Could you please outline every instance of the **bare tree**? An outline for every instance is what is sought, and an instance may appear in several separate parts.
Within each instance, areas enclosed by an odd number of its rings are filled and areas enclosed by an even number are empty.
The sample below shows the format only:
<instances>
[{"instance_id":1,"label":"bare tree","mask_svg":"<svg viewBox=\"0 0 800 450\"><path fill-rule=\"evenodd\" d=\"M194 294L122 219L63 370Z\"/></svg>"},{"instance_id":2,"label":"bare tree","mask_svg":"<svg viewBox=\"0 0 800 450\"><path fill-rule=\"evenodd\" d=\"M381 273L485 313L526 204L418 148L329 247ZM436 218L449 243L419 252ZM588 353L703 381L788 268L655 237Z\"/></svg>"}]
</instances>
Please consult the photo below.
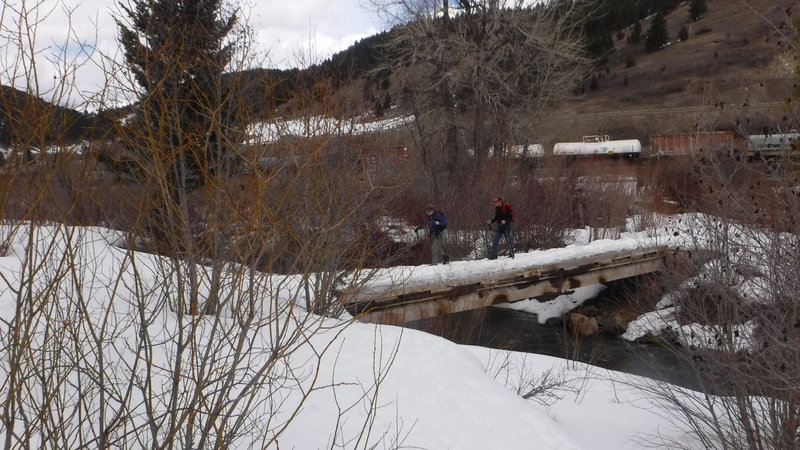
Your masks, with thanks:
<instances>
[{"instance_id":1,"label":"bare tree","mask_svg":"<svg viewBox=\"0 0 800 450\"><path fill-rule=\"evenodd\" d=\"M585 76L588 60L583 54L579 27L570 11L549 3L527 8L522 1L438 1L389 0L372 2L399 25L392 30L386 52L390 67L407 67L401 103L415 118L412 135L428 174L426 182L436 197L443 191L437 179L444 174L446 182L458 185L473 176L489 154L502 155L513 145L527 142L532 136L529 126L535 122L537 111L561 99Z\"/></svg>"},{"instance_id":2,"label":"bare tree","mask_svg":"<svg viewBox=\"0 0 800 450\"><path fill-rule=\"evenodd\" d=\"M385 263L385 245L378 219L382 211L350 145L347 121L338 121L336 138L319 124L307 139L296 140L286 131L275 140L255 136L244 146L243 133L252 134L252 100L236 93L244 79L215 72L211 90L146 93L135 121L118 120L115 131L137 164L137 176L106 181L107 171L89 165L96 152L72 156L83 172L82 183L53 183L59 172L44 158L27 163L43 183L28 184L31 194L17 204L10 177L21 172L16 162L0 167L0 256L8 256L0 269L0 330L0 422L5 448L226 448L275 446L311 395L341 387L322 377L321 360L338 348L333 343L351 321L334 290L367 278L370 266ZM330 430L335 442L368 448L400 435L370 434L379 384L393 361L390 355L375 360L375 380L359 387L365 393L356 401L363 411L340 399L342 413L364 419L356 432L338 425ZM127 196L120 230L79 227L73 212L78 201L101 217L108 212L90 198L112 196L117 191ZM59 136L47 136L34 109L9 109L31 131L17 134L67 151ZM107 59L107 86L99 87L104 93L122 89L142 93L133 73ZM36 66L33 49L0 71L30 81ZM224 67L230 75L250 66L250 42L241 40ZM42 2L13 10L5 2L2 11L21 25L44 11ZM170 76L190 68L193 60L177 58L160 81L181 84ZM178 33L168 56L178 57L195 52ZM121 145L114 138L89 143L100 152ZM25 148L25 140L11 144L12 155ZM24 29L15 45L25 50ZM208 104L195 97L207 94L214 98ZM324 111L325 95L314 97ZM50 190L70 195L49 197Z\"/></svg>"},{"instance_id":3,"label":"bare tree","mask_svg":"<svg viewBox=\"0 0 800 450\"><path fill-rule=\"evenodd\" d=\"M799 311L797 298L800 276L797 248L800 244L800 204L797 193L800 170L794 156L758 161L736 158L727 150L696 157L682 176L693 179L703 193L683 200L696 214L688 217L678 232L687 237L687 257L682 263L670 266L665 273L665 284L647 304L649 312L656 305L656 310L638 319L665 345L673 349L693 374L703 394L682 391L674 386L655 382L641 387L653 394L675 422L691 432L707 448L790 449L800 445L800 359ZM796 127L798 115L787 112L787 121Z\"/></svg>"},{"instance_id":4,"label":"bare tree","mask_svg":"<svg viewBox=\"0 0 800 450\"><path fill-rule=\"evenodd\" d=\"M667 292L658 299L657 310L639 318L639 325L652 326L651 332L666 346L673 349L685 367L691 370L704 395L686 394L672 385L653 382L640 387L653 394L675 422L689 430L709 448L795 448L798 444L800 387L797 383L800 341L796 325L800 319L797 309L798 265L796 248L800 243L796 234L759 229L754 223L737 220L720 210L719 214L698 216L688 220L683 231L695 243L686 264L672 265L666 275L671 282L657 292ZM733 202L749 203L737 188L713 197L734 212ZM743 191L755 186L747 184Z\"/></svg>"}]
</instances>

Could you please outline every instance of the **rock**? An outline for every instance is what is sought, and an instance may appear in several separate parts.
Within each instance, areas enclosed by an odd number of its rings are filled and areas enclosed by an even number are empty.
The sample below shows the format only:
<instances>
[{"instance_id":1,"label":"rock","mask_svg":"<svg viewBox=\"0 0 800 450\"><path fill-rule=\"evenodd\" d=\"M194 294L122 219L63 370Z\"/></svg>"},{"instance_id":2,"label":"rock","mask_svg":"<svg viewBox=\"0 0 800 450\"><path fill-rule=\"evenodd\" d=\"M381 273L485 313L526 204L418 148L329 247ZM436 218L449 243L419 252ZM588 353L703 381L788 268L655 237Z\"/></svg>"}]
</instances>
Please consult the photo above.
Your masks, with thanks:
<instances>
[{"instance_id":1,"label":"rock","mask_svg":"<svg viewBox=\"0 0 800 450\"><path fill-rule=\"evenodd\" d=\"M603 330L611 335L618 336L624 333L627 329L629 322L635 317L633 317L625 312L617 310L612 312L605 317L603 321Z\"/></svg>"},{"instance_id":2,"label":"rock","mask_svg":"<svg viewBox=\"0 0 800 450\"><path fill-rule=\"evenodd\" d=\"M597 317L601 313L600 308L596 305L586 305L584 304L574 312L584 315L588 317Z\"/></svg>"},{"instance_id":3,"label":"rock","mask_svg":"<svg viewBox=\"0 0 800 450\"><path fill-rule=\"evenodd\" d=\"M596 319L588 317L582 314L572 313L569 317L573 334L582 337L586 337L598 334L599 330L599 327Z\"/></svg>"},{"instance_id":4,"label":"rock","mask_svg":"<svg viewBox=\"0 0 800 450\"><path fill-rule=\"evenodd\" d=\"M562 317L551 317L547 319L546 318L545 325L553 327L559 327L563 325L563 321Z\"/></svg>"}]
</instances>

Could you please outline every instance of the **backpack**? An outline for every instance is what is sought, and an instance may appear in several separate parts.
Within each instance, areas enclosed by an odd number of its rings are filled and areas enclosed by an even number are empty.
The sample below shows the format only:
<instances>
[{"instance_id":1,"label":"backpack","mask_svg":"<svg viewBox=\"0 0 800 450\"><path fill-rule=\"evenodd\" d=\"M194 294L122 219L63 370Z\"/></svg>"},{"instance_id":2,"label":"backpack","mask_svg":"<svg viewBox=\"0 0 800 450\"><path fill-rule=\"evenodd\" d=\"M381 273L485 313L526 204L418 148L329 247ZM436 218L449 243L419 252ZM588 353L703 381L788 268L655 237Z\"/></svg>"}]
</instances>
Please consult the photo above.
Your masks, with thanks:
<instances>
[{"instance_id":1,"label":"backpack","mask_svg":"<svg viewBox=\"0 0 800 450\"><path fill-rule=\"evenodd\" d=\"M438 229L441 230L443 230L447 228L447 221L445 216L441 211L437 211L437 213L441 216L440 225L438 225Z\"/></svg>"},{"instance_id":2,"label":"backpack","mask_svg":"<svg viewBox=\"0 0 800 450\"><path fill-rule=\"evenodd\" d=\"M503 209L504 213L511 217L510 222L513 222L515 219L515 213L513 209L512 205L508 204L509 203L504 203L503 205Z\"/></svg>"}]
</instances>

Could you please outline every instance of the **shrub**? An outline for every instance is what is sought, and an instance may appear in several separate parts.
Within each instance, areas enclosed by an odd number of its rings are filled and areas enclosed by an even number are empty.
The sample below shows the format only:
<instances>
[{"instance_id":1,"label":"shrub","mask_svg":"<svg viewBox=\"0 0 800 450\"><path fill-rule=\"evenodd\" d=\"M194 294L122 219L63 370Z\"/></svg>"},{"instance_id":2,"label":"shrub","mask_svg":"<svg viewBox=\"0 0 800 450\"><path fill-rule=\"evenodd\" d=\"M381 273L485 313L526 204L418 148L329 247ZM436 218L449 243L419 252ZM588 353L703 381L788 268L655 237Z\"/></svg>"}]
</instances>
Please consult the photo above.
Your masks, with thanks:
<instances>
[{"instance_id":1,"label":"shrub","mask_svg":"<svg viewBox=\"0 0 800 450\"><path fill-rule=\"evenodd\" d=\"M678 37L680 41L684 41L688 40L689 36L689 34L688 29L684 26L682 26L679 31Z\"/></svg>"}]
</instances>

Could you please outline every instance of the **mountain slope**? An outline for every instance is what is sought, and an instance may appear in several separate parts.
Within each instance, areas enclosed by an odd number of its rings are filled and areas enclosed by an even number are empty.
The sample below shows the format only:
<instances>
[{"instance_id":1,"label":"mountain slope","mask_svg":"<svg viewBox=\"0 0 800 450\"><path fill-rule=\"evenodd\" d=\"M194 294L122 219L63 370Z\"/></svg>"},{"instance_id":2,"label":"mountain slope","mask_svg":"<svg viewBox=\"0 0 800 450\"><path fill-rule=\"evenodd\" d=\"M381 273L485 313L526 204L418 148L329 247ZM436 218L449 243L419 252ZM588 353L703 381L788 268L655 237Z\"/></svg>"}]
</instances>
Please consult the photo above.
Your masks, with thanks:
<instances>
[{"instance_id":1,"label":"mountain slope","mask_svg":"<svg viewBox=\"0 0 800 450\"><path fill-rule=\"evenodd\" d=\"M0 86L0 145L7 146L13 142L25 145L39 146L54 143L74 143L91 134L93 126L93 119L87 115L71 109L52 104L35 96L11 87Z\"/></svg>"},{"instance_id":2,"label":"mountain slope","mask_svg":"<svg viewBox=\"0 0 800 450\"><path fill-rule=\"evenodd\" d=\"M544 143L578 139L583 135L606 134L619 138L627 137L645 139L650 135L712 129L746 131L759 130L765 127L792 127L784 109L785 100L791 95L795 79L789 41L792 6L797 9L795 0L710 0L707 14L696 22L688 22L688 1L667 16L669 34L672 40L664 49L648 54L644 52L644 42L634 45L627 43L628 29L615 36L615 50L605 70L596 77L597 89L576 97L550 112L548 120L535 126ZM684 41L677 40L681 27L685 27L689 37ZM644 23L641 29L646 30L650 23Z\"/></svg>"},{"instance_id":3,"label":"mountain slope","mask_svg":"<svg viewBox=\"0 0 800 450\"><path fill-rule=\"evenodd\" d=\"M651 134L679 133L694 130L736 130L743 134L768 126L774 128L796 127L784 111L785 100L791 95L795 79L793 58L788 39L793 8L800 15L797 0L709 0L707 14L696 22L689 22L689 2L685 2L667 16L670 44L655 53L645 53L643 41L636 44L628 43L631 29L614 32L614 48L606 66L593 75L593 82L580 94L547 112L543 121L527 124L542 144L551 145L555 142L580 139L582 135L607 134L614 138L638 138L644 140ZM303 108L287 102L299 87L310 87L318 80L331 76L338 105L360 104L366 109L381 111L391 106L402 94L398 82L407 68L376 72L372 71L381 44L392 31L364 39L319 65L303 70L256 69L241 73L238 80L246 84L247 98L260 100L246 104L254 118L262 119L276 111L283 114ZM0 114L0 143L8 143L17 134L30 132L13 126L14 112L24 107L37 111L36 117L51 117L51 123L43 126L61 131L44 131L45 136L67 135L71 141L95 134L109 127L108 121L96 122L97 117L119 115L112 112L95 116L95 123L88 115L55 106L45 107L41 100L24 100L26 94L3 86L2 97L4 114ZM682 27L689 39L678 41ZM644 20L641 27L646 33L650 20Z\"/></svg>"}]
</instances>

